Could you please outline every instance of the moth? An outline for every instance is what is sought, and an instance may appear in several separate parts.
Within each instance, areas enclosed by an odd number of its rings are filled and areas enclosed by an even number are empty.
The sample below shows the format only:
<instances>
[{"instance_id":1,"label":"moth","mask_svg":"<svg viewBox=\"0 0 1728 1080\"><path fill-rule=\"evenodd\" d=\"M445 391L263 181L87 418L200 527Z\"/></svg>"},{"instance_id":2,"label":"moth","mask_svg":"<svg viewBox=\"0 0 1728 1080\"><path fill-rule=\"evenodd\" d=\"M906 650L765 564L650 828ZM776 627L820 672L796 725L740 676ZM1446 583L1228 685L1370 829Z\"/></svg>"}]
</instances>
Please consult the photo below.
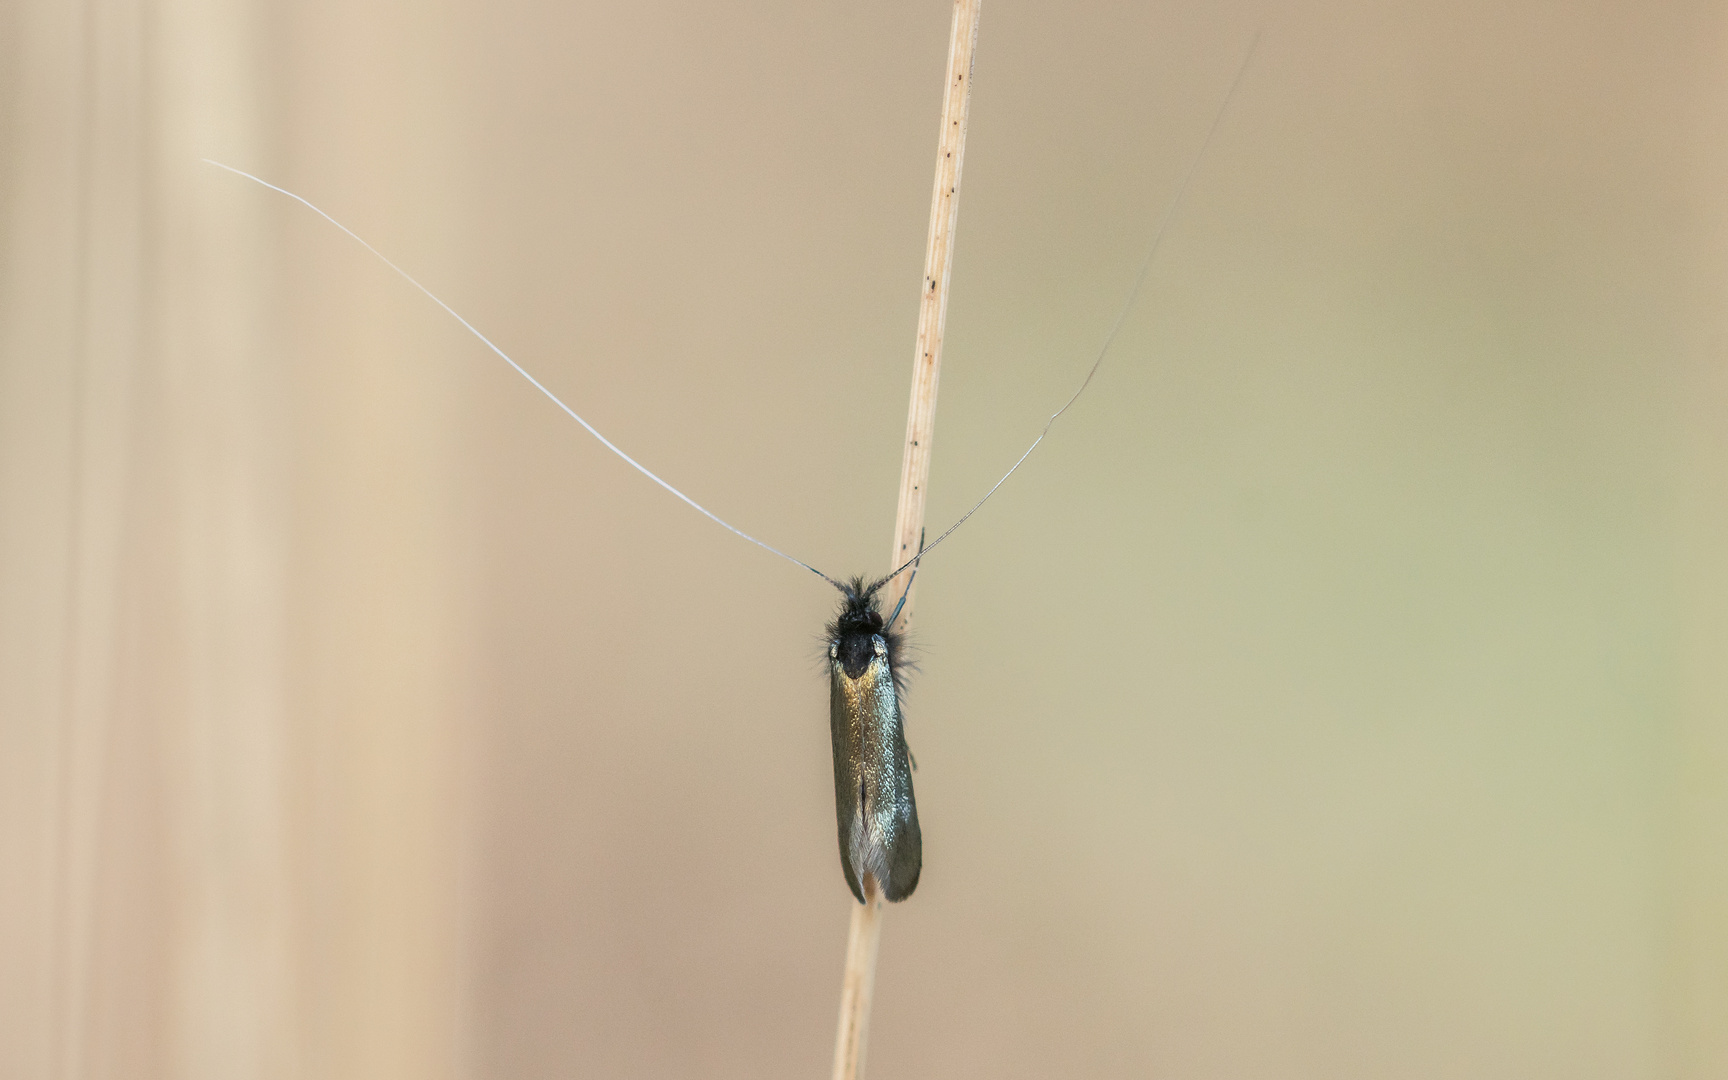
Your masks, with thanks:
<instances>
[{"instance_id":1,"label":"moth","mask_svg":"<svg viewBox=\"0 0 1728 1080\"><path fill-rule=\"evenodd\" d=\"M838 838L842 865L849 888L860 903L866 903L866 878L873 878L888 901L897 902L913 893L922 870L922 843L900 702L906 670L900 659L904 637L892 628L905 599L885 621L878 609L876 596L889 577L868 585L860 577L842 586L843 599L835 620L827 627L831 694L830 716L833 750Z\"/></svg>"},{"instance_id":2,"label":"moth","mask_svg":"<svg viewBox=\"0 0 1728 1080\"><path fill-rule=\"evenodd\" d=\"M860 904L876 891L889 901L902 901L916 890L922 871L922 836L912 784L913 759L907 745L901 700L907 683L903 633L894 629L912 583L886 618L881 611L882 588L910 568L914 577L921 560L975 514L1038 448L1055 423L1088 388L1138 298L1151 263L1243 77L1255 47L1251 44L1202 141L1156 228L1132 288L1080 385L1061 407L1051 414L1030 446L972 507L910 561L873 582L860 576L842 581L734 526L645 467L601 433L459 313L352 230L307 199L238 168L206 158L205 162L252 181L302 204L353 239L446 312L616 456L698 512L734 534L822 578L842 594L838 612L826 632L838 844L845 881Z\"/></svg>"}]
</instances>

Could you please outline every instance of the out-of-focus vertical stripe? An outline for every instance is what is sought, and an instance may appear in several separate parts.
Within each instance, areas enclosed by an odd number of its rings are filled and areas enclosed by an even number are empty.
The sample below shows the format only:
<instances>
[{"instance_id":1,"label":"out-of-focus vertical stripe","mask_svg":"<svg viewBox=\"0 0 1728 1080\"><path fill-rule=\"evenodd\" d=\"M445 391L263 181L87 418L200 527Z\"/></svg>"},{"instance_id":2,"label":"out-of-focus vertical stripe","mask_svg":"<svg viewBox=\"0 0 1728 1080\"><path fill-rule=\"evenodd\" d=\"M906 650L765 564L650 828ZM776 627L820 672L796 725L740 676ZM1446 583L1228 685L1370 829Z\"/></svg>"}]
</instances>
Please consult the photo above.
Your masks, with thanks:
<instances>
[{"instance_id":1,"label":"out-of-focus vertical stripe","mask_svg":"<svg viewBox=\"0 0 1728 1080\"><path fill-rule=\"evenodd\" d=\"M340 236L315 236L332 251L327 310L303 312L277 290L280 250L308 236L277 198L198 162L207 155L260 169L281 164L292 116L306 99L307 144L324 139L436 243L444 222L408 180L445 136L433 121L405 135L355 102L394 77L410 82L440 38L434 28L387 56L350 54L342 71L286 72L297 25L260 5L222 0L129 0L81 5L24 0L0 16L5 121L0 299L0 934L0 1075L16 1078L454 1076L460 1039L460 816L454 705L462 684L443 463L451 457L448 400L419 309L378 307L354 294L375 268L349 261Z\"/></svg>"}]
</instances>

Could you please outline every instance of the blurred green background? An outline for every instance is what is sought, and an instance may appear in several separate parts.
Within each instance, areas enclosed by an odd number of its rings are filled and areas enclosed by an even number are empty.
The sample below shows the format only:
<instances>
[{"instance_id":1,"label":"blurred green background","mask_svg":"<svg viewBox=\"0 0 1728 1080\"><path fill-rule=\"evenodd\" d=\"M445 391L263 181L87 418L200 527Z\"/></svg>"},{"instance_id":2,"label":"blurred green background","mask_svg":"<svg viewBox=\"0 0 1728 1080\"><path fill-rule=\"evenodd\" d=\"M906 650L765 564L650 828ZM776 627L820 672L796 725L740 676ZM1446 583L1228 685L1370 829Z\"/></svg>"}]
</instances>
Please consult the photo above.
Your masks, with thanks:
<instances>
[{"instance_id":1,"label":"blurred green background","mask_svg":"<svg viewBox=\"0 0 1728 1080\"><path fill-rule=\"evenodd\" d=\"M258 173L316 201L437 292L629 452L732 523L836 575L886 570L949 11L944 3L663 5L138 0L81 7L22 0L1 13L6 277L0 299L0 967L0 1073L21 1077L813 1076L828 1068L849 900L836 860L819 631L836 599L820 582L719 530L620 463L385 267L302 207L196 162L206 155ZM1152 234L1258 27L1260 46L1098 380L998 496L924 564L914 627L920 667L906 704L927 853L920 890L886 917L868 1059L871 1076L1707 1078L1728 1075L1728 23L1719 4L988 4L983 13L930 493L931 528L951 523L1007 468L1084 374L1128 292Z\"/></svg>"}]
</instances>

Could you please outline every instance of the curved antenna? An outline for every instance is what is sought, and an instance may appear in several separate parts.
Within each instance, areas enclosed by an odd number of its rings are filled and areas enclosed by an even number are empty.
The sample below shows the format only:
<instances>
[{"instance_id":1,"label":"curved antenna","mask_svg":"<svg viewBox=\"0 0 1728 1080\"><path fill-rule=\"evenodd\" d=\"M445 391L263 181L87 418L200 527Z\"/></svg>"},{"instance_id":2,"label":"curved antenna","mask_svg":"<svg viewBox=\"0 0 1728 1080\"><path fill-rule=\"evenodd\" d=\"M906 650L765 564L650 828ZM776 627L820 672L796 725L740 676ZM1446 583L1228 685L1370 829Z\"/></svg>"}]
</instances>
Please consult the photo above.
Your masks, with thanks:
<instances>
[{"instance_id":1,"label":"curved antenna","mask_svg":"<svg viewBox=\"0 0 1728 1080\"><path fill-rule=\"evenodd\" d=\"M889 631L905 605L918 570L917 562L925 550L924 539L925 532L921 527L919 554L913 559L913 569L901 597L883 627L883 633ZM892 579L893 574L881 579L869 588L871 594Z\"/></svg>"},{"instance_id":2,"label":"curved antenna","mask_svg":"<svg viewBox=\"0 0 1728 1080\"><path fill-rule=\"evenodd\" d=\"M1181 205L1190 183L1204 158L1237 91L1257 47L1260 35L1257 31L1215 115L1203 141L1160 221L1127 300L1119 312L1097 356L1080 385L1067 401L1049 417L1039 435L1003 476L959 519L913 558L890 573L884 581L898 574L919 561L923 555L945 540L970 518L1017 470L1043 440L1057 419L1065 413L1089 386L1136 302L1155 255L1170 224Z\"/></svg>"},{"instance_id":3,"label":"curved antenna","mask_svg":"<svg viewBox=\"0 0 1728 1080\"><path fill-rule=\"evenodd\" d=\"M242 170L208 158L202 158L204 162L238 175L300 203L345 233L435 303L609 450L638 471L688 505L732 533L784 559L812 572L844 593L845 586L812 566L740 530L704 507L624 452L462 316L399 266L346 226L305 198Z\"/></svg>"}]
</instances>

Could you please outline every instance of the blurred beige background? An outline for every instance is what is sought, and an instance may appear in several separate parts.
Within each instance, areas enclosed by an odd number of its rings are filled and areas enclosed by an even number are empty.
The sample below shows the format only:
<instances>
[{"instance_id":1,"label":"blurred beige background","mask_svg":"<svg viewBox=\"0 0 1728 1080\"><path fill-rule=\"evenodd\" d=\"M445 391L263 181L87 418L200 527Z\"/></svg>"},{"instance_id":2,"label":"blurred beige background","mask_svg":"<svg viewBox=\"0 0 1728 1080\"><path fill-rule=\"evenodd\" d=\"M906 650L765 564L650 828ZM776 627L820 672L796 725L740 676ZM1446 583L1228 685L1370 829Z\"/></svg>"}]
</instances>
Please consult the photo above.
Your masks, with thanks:
<instances>
[{"instance_id":1,"label":"blurred beige background","mask_svg":"<svg viewBox=\"0 0 1728 1080\"><path fill-rule=\"evenodd\" d=\"M0 1076L26 1078L822 1076L827 1070L849 900L836 862L817 633L835 598L807 575L727 535L627 469L370 256L300 206L201 164L204 155L254 170L315 200L426 282L634 454L726 518L834 574L882 571L890 536L948 11L944 3L697 5L16 0L0 9ZM1088 364L1258 22L1260 49L1101 378L1000 496L925 564L915 628L923 665L906 706L927 847L923 884L885 923L869 1062L871 1076L1722 1078L1728 1069L1728 14L1718 4L991 4L983 19L931 493L931 525L946 526L1013 460Z\"/></svg>"}]
</instances>

